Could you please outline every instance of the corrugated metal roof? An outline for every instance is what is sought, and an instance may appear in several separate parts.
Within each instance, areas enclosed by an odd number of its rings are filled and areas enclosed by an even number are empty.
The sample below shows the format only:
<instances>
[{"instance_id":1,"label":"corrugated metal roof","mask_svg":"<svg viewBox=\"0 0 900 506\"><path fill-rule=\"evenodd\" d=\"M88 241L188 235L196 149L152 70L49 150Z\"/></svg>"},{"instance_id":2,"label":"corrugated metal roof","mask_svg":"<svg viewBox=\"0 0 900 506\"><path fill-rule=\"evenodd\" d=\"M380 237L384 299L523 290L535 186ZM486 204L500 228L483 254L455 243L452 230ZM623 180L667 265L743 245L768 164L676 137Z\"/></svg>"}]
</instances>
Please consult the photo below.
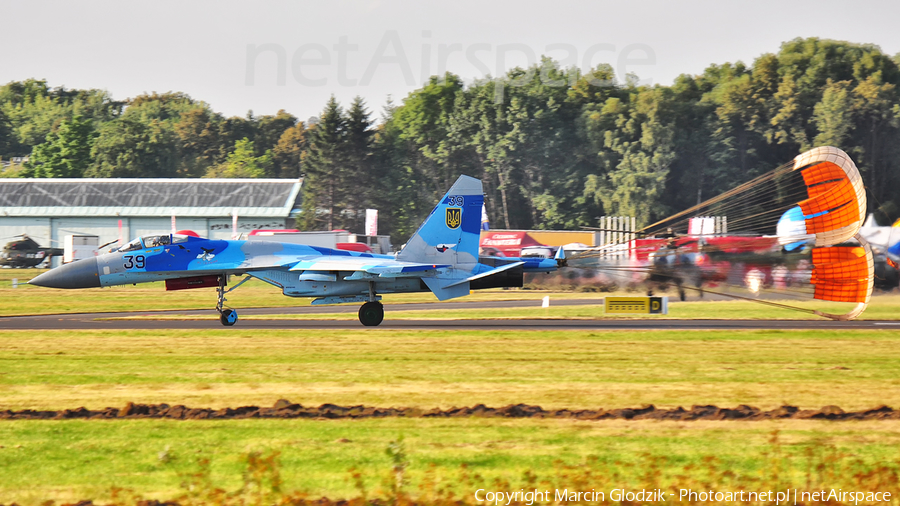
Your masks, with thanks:
<instances>
[{"instance_id":1,"label":"corrugated metal roof","mask_svg":"<svg viewBox=\"0 0 900 506\"><path fill-rule=\"evenodd\" d=\"M288 217L295 207L302 180L286 179L86 179L0 179L0 214L11 216L167 216L175 214L181 216L231 216L235 211L241 216Z\"/></svg>"}]
</instances>

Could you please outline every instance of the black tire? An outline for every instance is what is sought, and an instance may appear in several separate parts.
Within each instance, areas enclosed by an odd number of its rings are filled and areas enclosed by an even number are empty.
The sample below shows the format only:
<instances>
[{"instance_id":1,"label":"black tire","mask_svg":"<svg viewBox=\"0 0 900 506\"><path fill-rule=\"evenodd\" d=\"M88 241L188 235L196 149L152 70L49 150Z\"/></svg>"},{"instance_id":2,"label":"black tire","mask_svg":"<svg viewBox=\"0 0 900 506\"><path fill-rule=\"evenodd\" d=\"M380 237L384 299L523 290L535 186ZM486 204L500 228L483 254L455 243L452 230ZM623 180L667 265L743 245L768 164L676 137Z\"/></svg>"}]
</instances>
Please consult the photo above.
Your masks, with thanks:
<instances>
[{"instance_id":1,"label":"black tire","mask_svg":"<svg viewBox=\"0 0 900 506\"><path fill-rule=\"evenodd\" d=\"M686 294L684 290L683 289L679 289L679 297L681 301L685 301L686 299Z\"/></svg>"},{"instance_id":2,"label":"black tire","mask_svg":"<svg viewBox=\"0 0 900 506\"><path fill-rule=\"evenodd\" d=\"M220 315L220 320L223 326L232 326L236 324L238 320L238 316L237 312L231 309L224 309Z\"/></svg>"},{"instance_id":3,"label":"black tire","mask_svg":"<svg viewBox=\"0 0 900 506\"><path fill-rule=\"evenodd\" d=\"M367 302L360 307L358 315L360 322L365 326L377 326L381 324L384 318L384 312L383 305L379 302L376 301L372 302Z\"/></svg>"}]
</instances>

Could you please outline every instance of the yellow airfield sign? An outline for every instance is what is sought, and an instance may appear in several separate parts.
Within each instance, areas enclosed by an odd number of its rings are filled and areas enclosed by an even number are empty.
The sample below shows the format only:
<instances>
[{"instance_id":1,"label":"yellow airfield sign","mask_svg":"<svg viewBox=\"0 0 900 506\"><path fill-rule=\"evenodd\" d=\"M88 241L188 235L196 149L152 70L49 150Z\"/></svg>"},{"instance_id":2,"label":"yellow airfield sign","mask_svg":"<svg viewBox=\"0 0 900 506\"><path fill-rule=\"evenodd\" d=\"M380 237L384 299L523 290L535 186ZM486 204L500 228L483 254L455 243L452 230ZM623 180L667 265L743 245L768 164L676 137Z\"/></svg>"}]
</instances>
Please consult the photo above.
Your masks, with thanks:
<instances>
[{"instance_id":1,"label":"yellow airfield sign","mask_svg":"<svg viewBox=\"0 0 900 506\"><path fill-rule=\"evenodd\" d=\"M605 313L610 314L668 314L667 307L668 297L644 297L640 296L628 297L605 297L604 300Z\"/></svg>"}]
</instances>

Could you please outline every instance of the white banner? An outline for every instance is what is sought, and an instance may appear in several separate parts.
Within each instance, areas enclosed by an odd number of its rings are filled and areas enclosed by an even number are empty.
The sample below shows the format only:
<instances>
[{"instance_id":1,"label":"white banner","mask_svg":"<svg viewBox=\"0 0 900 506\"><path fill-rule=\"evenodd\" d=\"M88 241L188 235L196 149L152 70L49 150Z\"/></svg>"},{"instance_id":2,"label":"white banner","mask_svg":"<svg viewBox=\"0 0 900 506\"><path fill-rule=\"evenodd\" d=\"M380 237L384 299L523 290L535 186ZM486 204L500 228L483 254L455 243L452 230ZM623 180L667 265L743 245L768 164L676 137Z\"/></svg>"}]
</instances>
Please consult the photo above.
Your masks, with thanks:
<instances>
[{"instance_id":1,"label":"white banner","mask_svg":"<svg viewBox=\"0 0 900 506\"><path fill-rule=\"evenodd\" d=\"M378 229L378 209L366 209L365 235L370 236L376 236Z\"/></svg>"},{"instance_id":2,"label":"white banner","mask_svg":"<svg viewBox=\"0 0 900 506\"><path fill-rule=\"evenodd\" d=\"M695 217L689 219L689 226L688 235L711 235L715 234L715 217Z\"/></svg>"}]
</instances>

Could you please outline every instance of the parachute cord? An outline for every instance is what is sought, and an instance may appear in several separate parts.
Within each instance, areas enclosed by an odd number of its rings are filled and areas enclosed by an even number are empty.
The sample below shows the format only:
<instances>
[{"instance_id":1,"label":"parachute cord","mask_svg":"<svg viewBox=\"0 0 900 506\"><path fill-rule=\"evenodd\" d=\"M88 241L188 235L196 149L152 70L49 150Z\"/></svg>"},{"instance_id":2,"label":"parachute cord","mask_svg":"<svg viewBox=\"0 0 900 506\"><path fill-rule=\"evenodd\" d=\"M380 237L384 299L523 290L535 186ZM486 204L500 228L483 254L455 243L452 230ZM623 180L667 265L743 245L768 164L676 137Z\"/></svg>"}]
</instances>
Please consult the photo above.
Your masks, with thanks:
<instances>
[{"instance_id":1,"label":"parachute cord","mask_svg":"<svg viewBox=\"0 0 900 506\"><path fill-rule=\"evenodd\" d=\"M771 180L793 169L794 162L790 162L768 173L762 175L750 181L740 185L726 192L674 215L642 228L636 232L643 232L678 218L689 215L694 212L738 194L760 183Z\"/></svg>"},{"instance_id":2,"label":"parachute cord","mask_svg":"<svg viewBox=\"0 0 900 506\"><path fill-rule=\"evenodd\" d=\"M752 226L756 220L760 224L768 222L764 219L754 220L752 216L743 214L756 205L765 205L767 202L785 200L793 202L778 209L785 210L796 205L796 201L807 198L806 184L802 180L787 187L779 187L762 185L744 192L737 198L708 205L704 203L694 207L694 211L719 215L729 215L729 225L745 222L742 226ZM691 216L673 216L663 220L669 228L686 227ZM771 210L767 213L773 213L777 210Z\"/></svg>"},{"instance_id":3,"label":"parachute cord","mask_svg":"<svg viewBox=\"0 0 900 506\"><path fill-rule=\"evenodd\" d=\"M802 308L797 307L765 300L756 299L754 298L720 292L699 288L687 286L681 288L693 290L700 292L713 294L731 298L749 301L771 306L780 308L793 310L810 314L821 315L818 311L810 309Z\"/></svg>"}]
</instances>

